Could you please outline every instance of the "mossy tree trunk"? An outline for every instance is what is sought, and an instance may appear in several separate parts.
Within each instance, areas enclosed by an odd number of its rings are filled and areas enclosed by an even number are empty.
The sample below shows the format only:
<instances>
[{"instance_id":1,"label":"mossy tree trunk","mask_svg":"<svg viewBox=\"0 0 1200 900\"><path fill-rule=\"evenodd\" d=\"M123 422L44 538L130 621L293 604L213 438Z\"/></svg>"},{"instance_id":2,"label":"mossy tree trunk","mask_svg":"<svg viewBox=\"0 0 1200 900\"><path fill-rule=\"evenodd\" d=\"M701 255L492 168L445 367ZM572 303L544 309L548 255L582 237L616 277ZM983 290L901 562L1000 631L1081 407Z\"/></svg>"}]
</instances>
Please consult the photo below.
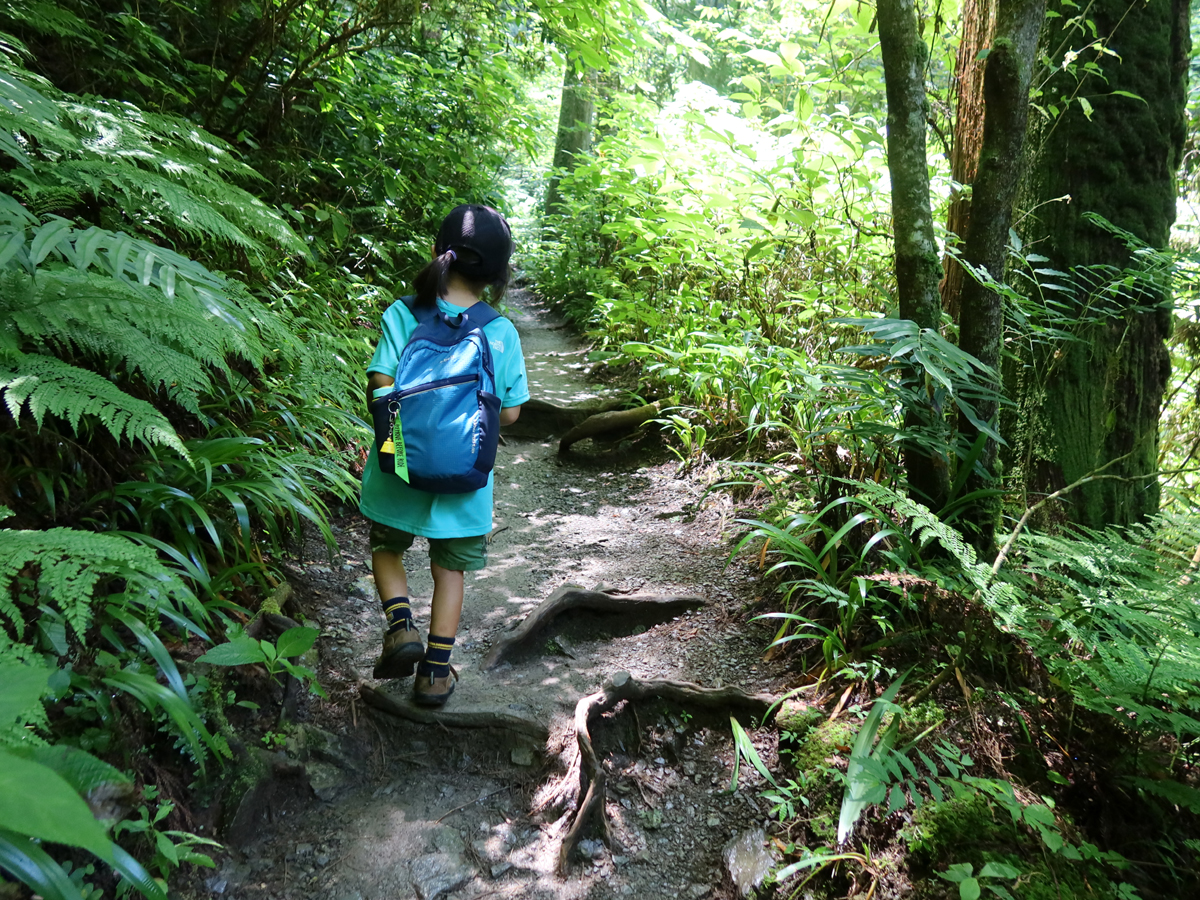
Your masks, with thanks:
<instances>
[{"instance_id":1,"label":"mossy tree trunk","mask_svg":"<svg viewBox=\"0 0 1200 900\"><path fill-rule=\"evenodd\" d=\"M977 174L973 183L969 226L961 258L976 271L987 271L997 282L1004 279L1009 234L1028 119L1029 91L1040 29L1047 0L999 0L994 37L987 59L983 88L985 118ZM960 348L991 368L997 377L985 386L990 394L974 404L979 420L993 423L998 415L999 371L1004 330L1003 298L976 278L966 277L960 292ZM998 446L995 438L983 436L967 416L959 416L959 431L969 445L984 441L977 463L988 475L971 474L967 482L968 491L989 487L996 470ZM975 530L974 541L982 552L990 547L1000 507L995 500L979 500L968 518Z\"/></svg>"},{"instance_id":2,"label":"mossy tree trunk","mask_svg":"<svg viewBox=\"0 0 1200 900\"><path fill-rule=\"evenodd\" d=\"M918 30L914 0L879 0L878 20L887 102L887 157L891 183L896 276L900 318L911 320L923 329L938 329L941 309L939 287L942 270L934 238L926 150L927 109L924 84L928 50ZM949 470L944 456L931 448L928 441L919 445L910 438L921 432L929 433L929 421L936 412L910 409L905 414L905 432L909 437L903 455L911 495L936 510L942 506L949 491Z\"/></svg>"},{"instance_id":3,"label":"mossy tree trunk","mask_svg":"<svg viewBox=\"0 0 1200 900\"><path fill-rule=\"evenodd\" d=\"M547 217L563 213L558 186L563 175L573 169L578 159L590 151L592 144L595 101L594 78L579 76L569 61L565 68L551 177L549 181L544 208Z\"/></svg>"},{"instance_id":4,"label":"mossy tree trunk","mask_svg":"<svg viewBox=\"0 0 1200 900\"><path fill-rule=\"evenodd\" d=\"M1187 63L1190 49L1188 0L1098 0L1085 8L1052 0L1048 8L1060 16L1048 19L1042 49L1052 56L1052 73L1042 89L1041 106L1062 111L1056 118L1038 117L1030 132L1031 159L1023 197L1026 214L1022 229L1027 248L1049 259L1046 268L1075 274L1073 333L1081 339L1026 353L1017 388L1021 434L1013 456L1022 484L1034 497L1064 487L1104 467L1103 476L1082 485L1065 498L1064 514L1073 522L1093 526L1134 522L1158 509L1157 424L1170 361L1164 344L1172 317L1163 291L1135 290L1117 299L1118 308L1098 323L1085 324L1082 317L1099 298L1081 283L1098 271L1081 272L1082 267L1129 266L1132 256L1122 241L1084 217L1093 212L1153 247L1165 247L1175 215L1176 172L1183 151ZM1095 39L1074 21L1081 14L1095 23L1097 33L1111 54L1088 49ZM1064 52L1079 51L1075 64L1062 68ZM1085 62L1100 67L1097 75L1084 72Z\"/></svg>"}]
</instances>

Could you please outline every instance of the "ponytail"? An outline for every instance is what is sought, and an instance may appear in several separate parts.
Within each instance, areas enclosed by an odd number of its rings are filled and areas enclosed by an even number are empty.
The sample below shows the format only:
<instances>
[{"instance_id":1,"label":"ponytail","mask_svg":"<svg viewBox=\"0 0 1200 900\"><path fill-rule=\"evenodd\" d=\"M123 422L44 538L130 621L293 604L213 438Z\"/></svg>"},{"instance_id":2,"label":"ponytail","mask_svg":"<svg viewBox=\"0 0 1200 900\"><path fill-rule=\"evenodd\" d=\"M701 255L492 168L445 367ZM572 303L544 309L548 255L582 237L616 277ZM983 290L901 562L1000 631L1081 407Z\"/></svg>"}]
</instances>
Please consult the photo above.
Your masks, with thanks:
<instances>
[{"instance_id":1,"label":"ponytail","mask_svg":"<svg viewBox=\"0 0 1200 900\"><path fill-rule=\"evenodd\" d=\"M453 249L448 248L446 251L434 257L418 274L413 281L416 289L416 306L421 307L435 307L438 298L445 294L448 286L448 276L451 265L456 259L457 255Z\"/></svg>"},{"instance_id":2,"label":"ponytail","mask_svg":"<svg viewBox=\"0 0 1200 900\"><path fill-rule=\"evenodd\" d=\"M452 269L478 264L479 256L471 250L447 248L444 252L434 257L414 278L414 285L416 289L416 307L435 307L438 298L444 296L448 287L448 278ZM473 281L463 273L459 273L468 283L474 293L478 296L487 288L491 288L490 300L495 304L504 296L511 274L511 266L505 264L501 273L491 280L482 282Z\"/></svg>"}]
</instances>

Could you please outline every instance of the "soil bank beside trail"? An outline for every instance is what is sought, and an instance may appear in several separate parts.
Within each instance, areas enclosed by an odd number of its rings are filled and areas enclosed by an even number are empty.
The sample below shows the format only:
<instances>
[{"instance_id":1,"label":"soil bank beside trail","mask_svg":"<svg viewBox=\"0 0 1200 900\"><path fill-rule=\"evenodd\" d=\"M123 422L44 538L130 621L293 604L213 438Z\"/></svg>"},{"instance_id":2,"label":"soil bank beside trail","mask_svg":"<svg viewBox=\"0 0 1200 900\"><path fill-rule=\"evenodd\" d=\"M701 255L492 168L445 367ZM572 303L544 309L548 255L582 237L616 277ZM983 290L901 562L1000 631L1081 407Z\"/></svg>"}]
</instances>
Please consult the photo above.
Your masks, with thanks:
<instances>
[{"instance_id":1,"label":"soil bank beside trail","mask_svg":"<svg viewBox=\"0 0 1200 900\"><path fill-rule=\"evenodd\" d=\"M555 872L564 823L537 813L539 801L560 777L576 702L617 672L767 692L778 685L776 667L758 658L767 639L759 628L747 632L741 610L754 598L754 573L736 564L724 567L735 513L727 497L676 475L673 463L646 466L628 452L584 444L560 460L555 435L542 440L507 439L499 454L495 476L495 527L486 571L467 574L465 608L452 662L461 677L446 711L520 720L529 728L468 728L411 722L363 705L359 685L381 688L404 703L412 679L376 683L370 678L384 623L369 571L366 521L352 516L338 523L340 554L330 565L319 544L311 544L292 569L296 612L321 629L319 673L331 699L307 702L282 751L306 773L225 801L237 818L236 845L198 892L205 896L369 900L500 898L733 897L722 863L722 847L764 819L767 811L747 780L736 794L727 794L732 759L728 723L656 704L626 705L604 719L596 739L609 776L607 811L613 824L614 847L586 840L566 879ZM593 613L569 613L537 637L524 653L486 673L480 665L491 643L567 582L637 593L699 595L705 606L664 622ZM522 338L533 397L565 405L596 396L585 380L585 357L566 330L525 292L509 295L510 314ZM417 626L426 632L432 585L423 541L406 556Z\"/></svg>"}]
</instances>

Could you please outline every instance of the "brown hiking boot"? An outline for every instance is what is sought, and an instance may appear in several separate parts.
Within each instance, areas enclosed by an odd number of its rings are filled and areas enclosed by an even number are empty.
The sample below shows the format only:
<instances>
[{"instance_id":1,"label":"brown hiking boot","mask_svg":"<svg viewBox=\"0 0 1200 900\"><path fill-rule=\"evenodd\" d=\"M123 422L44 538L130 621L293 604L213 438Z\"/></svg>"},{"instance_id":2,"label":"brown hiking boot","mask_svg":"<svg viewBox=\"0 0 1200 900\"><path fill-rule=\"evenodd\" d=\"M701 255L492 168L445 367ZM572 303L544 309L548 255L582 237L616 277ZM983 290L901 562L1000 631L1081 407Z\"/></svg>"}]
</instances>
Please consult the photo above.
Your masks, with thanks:
<instances>
[{"instance_id":1,"label":"brown hiking boot","mask_svg":"<svg viewBox=\"0 0 1200 900\"><path fill-rule=\"evenodd\" d=\"M408 677L414 673L416 663L424 658L424 651L418 630L413 629L404 629L385 634L381 655L374 668L373 677L377 679L390 679Z\"/></svg>"},{"instance_id":2,"label":"brown hiking boot","mask_svg":"<svg viewBox=\"0 0 1200 900\"><path fill-rule=\"evenodd\" d=\"M454 691L458 676L455 668L449 667L449 674L443 677L436 677L432 675L418 675L414 683L413 699L416 704L422 706L443 706Z\"/></svg>"}]
</instances>

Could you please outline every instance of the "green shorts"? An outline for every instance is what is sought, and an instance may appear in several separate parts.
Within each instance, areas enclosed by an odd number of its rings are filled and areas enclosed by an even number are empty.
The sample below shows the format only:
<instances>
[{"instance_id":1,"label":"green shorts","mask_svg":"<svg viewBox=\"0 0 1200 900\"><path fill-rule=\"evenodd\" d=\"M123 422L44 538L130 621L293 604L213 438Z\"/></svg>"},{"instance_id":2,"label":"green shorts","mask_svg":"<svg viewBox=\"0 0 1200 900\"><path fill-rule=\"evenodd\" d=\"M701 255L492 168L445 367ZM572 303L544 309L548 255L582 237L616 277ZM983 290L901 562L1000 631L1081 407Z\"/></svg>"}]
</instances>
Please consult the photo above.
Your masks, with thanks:
<instances>
[{"instance_id":1,"label":"green shorts","mask_svg":"<svg viewBox=\"0 0 1200 900\"><path fill-rule=\"evenodd\" d=\"M443 568L454 571L480 571L487 565L487 534L482 535L452 538L428 538L431 562ZM369 536L371 550L391 552L401 555L411 547L416 537L411 533L372 521Z\"/></svg>"}]
</instances>

